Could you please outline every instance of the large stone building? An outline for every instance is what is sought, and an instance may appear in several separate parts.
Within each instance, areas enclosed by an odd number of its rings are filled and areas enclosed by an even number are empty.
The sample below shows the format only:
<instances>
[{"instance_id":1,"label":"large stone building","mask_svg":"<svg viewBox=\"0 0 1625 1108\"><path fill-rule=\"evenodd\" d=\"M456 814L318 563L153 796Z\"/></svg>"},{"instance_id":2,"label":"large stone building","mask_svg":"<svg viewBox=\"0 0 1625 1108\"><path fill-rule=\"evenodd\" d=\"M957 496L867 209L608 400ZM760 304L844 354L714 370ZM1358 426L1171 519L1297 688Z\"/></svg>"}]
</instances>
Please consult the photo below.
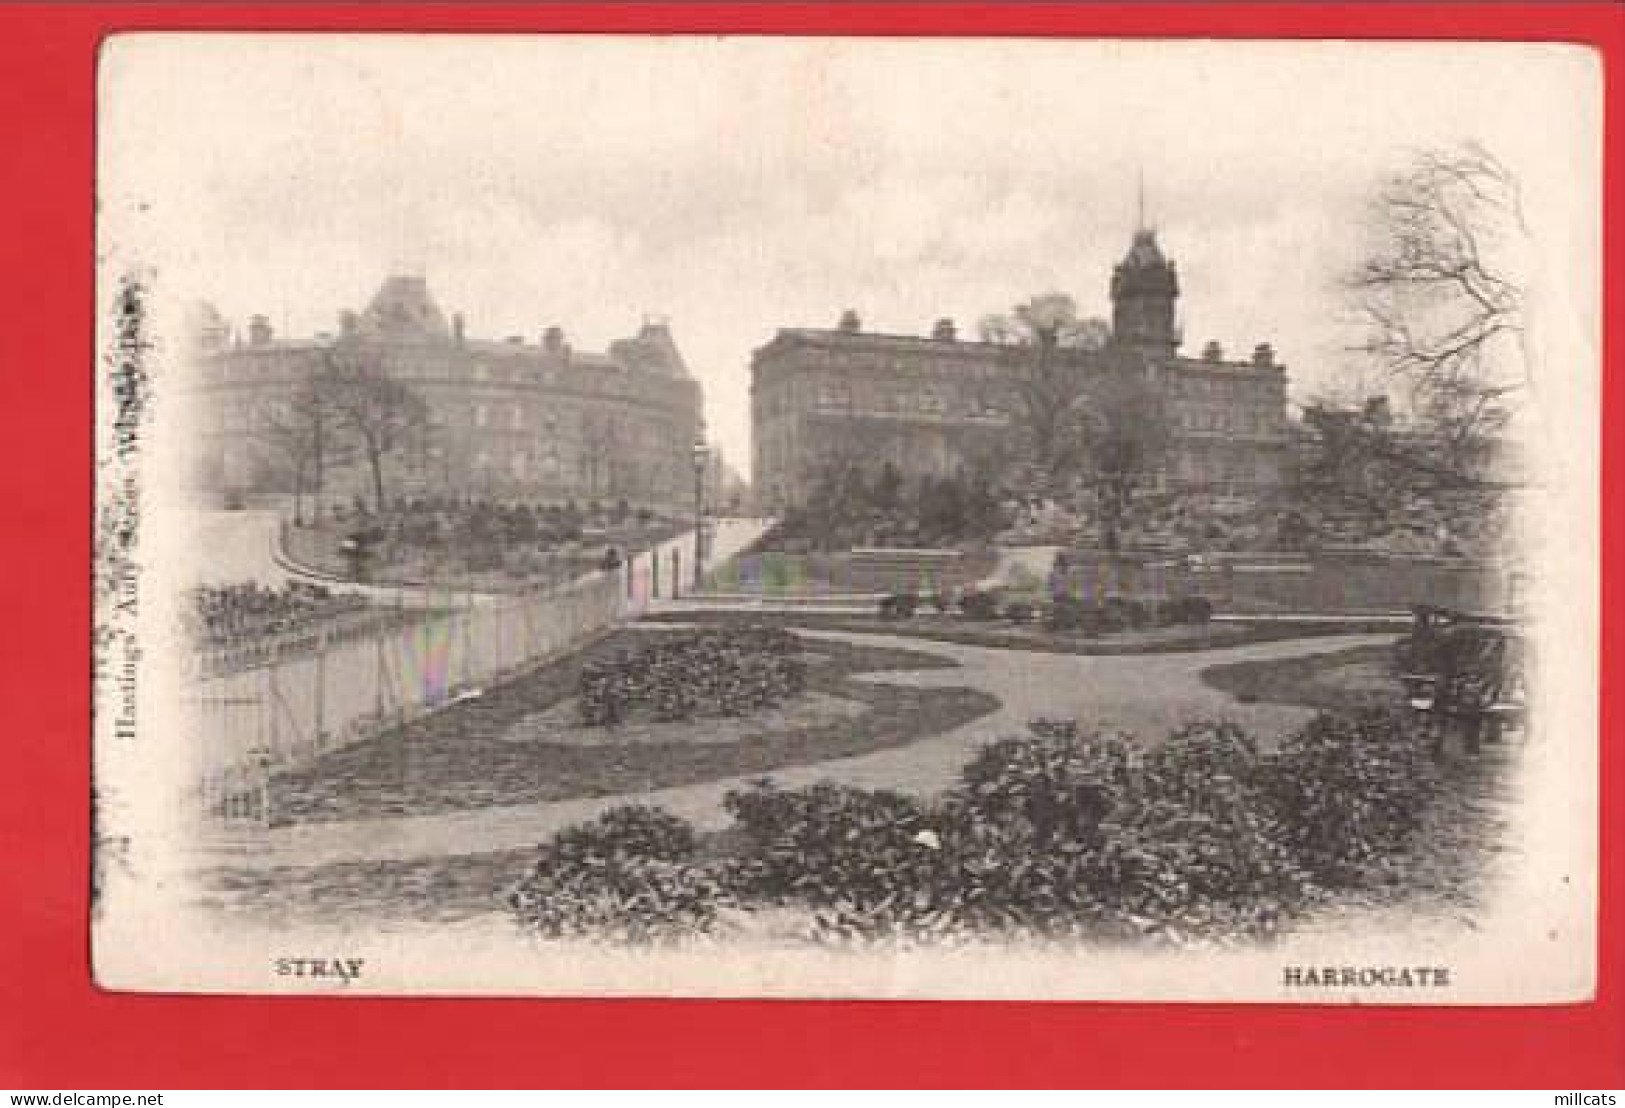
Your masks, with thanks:
<instances>
[{"instance_id":1,"label":"large stone building","mask_svg":"<svg viewBox=\"0 0 1625 1108\"><path fill-rule=\"evenodd\" d=\"M199 484L216 493L291 492L289 453L268 430L284 421L300 384L338 361L375 366L422 399L429 417L389 459L389 496L473 497L536 503L618 504L676 511L692 507L694 442L703 433L701 392L663 320L647 320L635 336L614 342L604 354L574 350L558 327L549 327L530 342L518 335L498 342L468 337L462 316L445 317L420 276L396 275L386 280L363 313L344 312L337 333L296 340L277 339L265 317L254 316L242 336L208 309L196 326L197 424L195 471ZM328 499L366 494L365 468L353 461L323 475L323 492Z\"/></svg>"},{"instance_id":2,"label":"large stone building","mask_svg":"<svg viewBox=\"0 0 1625 1108\"><path fill-rule=\"evenodd\" d=\"M848 312L835 329L784 329L755 353L751 369L755 490L766 510L778 512L805 501L813 477L829 458L843 456L879 465L889 461L907 476L944 475L1006 455L1020 434L1021 383L1039 355L1034 347L961 339L951 321L941 319L927 337L864 332L854 313ZM1183 357L1176 309L1179 287L1176 265L1164 256L1152 231L1141 229L1111 277L1112 333L1104 348L1058 347L1050 355L1096 381L1126 365L1142 366L1164 398L1172 443L1157 479L1168 486L1242 497L1279 484L1291 439L1286 412L1286 372L1267 343L1260 343L1246 360L1227 360L1217 344L1209 343L1199 358Z\"/></svg>"}]
</instances>

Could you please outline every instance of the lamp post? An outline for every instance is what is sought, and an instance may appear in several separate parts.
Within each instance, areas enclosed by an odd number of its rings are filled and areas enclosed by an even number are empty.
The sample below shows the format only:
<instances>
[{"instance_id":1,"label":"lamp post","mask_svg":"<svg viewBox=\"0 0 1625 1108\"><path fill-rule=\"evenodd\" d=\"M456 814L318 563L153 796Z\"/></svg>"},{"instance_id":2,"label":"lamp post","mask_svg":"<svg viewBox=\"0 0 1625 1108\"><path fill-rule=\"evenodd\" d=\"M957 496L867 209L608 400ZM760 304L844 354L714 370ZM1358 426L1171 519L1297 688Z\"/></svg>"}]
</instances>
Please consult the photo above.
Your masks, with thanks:
<instances>
[{"instance_id":1,"label":"lamp post","mask_svg":"<svg viewBox=\"0 0 1625 1108\"><path fill-rule=\"evenodd\" d=\"M698 591L702 587L703 581L705 534L704 495L705 475L710 454L710 448L703 438L697 438L692 450L695 483L694 487L695 499L694 590Z\"/></svg>"}]
</instances>

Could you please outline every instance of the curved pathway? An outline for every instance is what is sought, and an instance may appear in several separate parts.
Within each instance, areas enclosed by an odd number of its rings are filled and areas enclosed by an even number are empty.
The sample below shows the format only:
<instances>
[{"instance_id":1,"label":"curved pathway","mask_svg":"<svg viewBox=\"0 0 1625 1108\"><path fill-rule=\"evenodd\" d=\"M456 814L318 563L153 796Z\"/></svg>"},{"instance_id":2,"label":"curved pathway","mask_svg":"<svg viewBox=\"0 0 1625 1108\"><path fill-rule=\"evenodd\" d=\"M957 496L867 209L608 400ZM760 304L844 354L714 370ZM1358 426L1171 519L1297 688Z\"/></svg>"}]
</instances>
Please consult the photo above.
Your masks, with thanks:
<instances>
[{"instance_id":1,"label":"curved pathway","mask_svg":"<svg viewBox=\"0 0 1625 1108\"><path fill-rule=\"evenodd\" d=\"M828 779L863 787L932 794L950 784L970 754L989 738L1018 731L1027 720L1038 717L1076 717L1092 726L1127 729L1148 737L1160 737L1183 722L1205 716L1226 715L1263 737L1279 735L1309 717L1310 710L1282 705L1243 704L1200 681L1200 671L1215 664L1298 657L1393 641L1391 635L1365 634L1282 641L1192 652L1123 656L1080 656L951 644L899 636L799 630L808 637L901 648L953 658L960 668L877 673L867 679L883 684L978 688L998 697L1003 706L990 715L936 737L862 755L773 771L774 780L790 788ZM416 816L308 824L274 829L230 847L209 850L195 862L216 867L253 868L426 858L520 849L536 844L560 828L593 818L608 807L633 801L661 806L709 831L728 825L722 798L750 778L738 777L648 792Z\"/></svg>"}]
</instances>

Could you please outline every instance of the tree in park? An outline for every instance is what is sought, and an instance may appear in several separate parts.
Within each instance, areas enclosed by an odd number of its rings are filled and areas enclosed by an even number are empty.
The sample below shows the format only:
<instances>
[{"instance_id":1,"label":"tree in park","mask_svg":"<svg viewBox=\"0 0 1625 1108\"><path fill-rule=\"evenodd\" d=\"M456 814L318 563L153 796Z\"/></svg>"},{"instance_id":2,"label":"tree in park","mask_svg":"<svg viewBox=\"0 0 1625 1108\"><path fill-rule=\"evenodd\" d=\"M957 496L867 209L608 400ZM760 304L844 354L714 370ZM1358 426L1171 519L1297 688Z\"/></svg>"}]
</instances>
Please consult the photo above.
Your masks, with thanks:
<instances>
[{"instance_id":1,"label":"tree in park","mask_svg":"<svg viewBox=\"0 0 1625 1108\"><path fill-rule=\"evenodd\" d=\"M1430 491L1487 491L1498 485L1487 473L1520 395L1532 383L1525 347L1525 299L1518 271L1526 235L1515 177L1487 150L1471 142L1452 148L1419 151L1380 185L1369 205L1365 254L1344 282L1363 333L1358 349L1396 389L1410 419L1406 434L1394 422L1364 419L1337 429L1353 439L1337 445L1361 452L1381 466L1389 482Z\"/></svg>"},{"instance_id":2,"label":"tree in park","mask_svg":"<svg viewBox=\"0 0 1625 1108\"><path fill-rule=\"evenodd\" d=\"M816 460L812 467L809 496L803 512L810 529L824 537L842 536L865 522L871 506L871 490L865 462L856 452L833 448Z\"/></svg>"},{"instance_id":3,"label":"tree in park","mask_svg":"<svg viewBox=\"0 0 1625 1108\"><path fill-rule=\"evenodd\" d=\"M292 478L296 523L304 523L303 503L307 491L317 498L318 511L326 474L330 468L347 464L353 459L353 447L344 437L343 415L339 408L333 380L327 373L318 370L299 380L286 400L258 411L252 431L253 437L285 460Z\"/></svg>"},{"instance_id":4,"label":"tree in park","mask_svg":"<svg viewBox=\"0 0 1625 1108\"><path fill-rule=\"evenodd\" d=\"M1011 376L1011 413L1021 433L1027 465L1023 488L1055 499L1065 495L1085 467L1082 418L1090 383L1081 361L1064 353L1069 350L1099 351L1105 347L1111 334L1104 320L1079 318L1073 297L1061 292L1034 295L1007 314L983 318L979 328L983 340L1020 350L1021 371Z\"/></svg>"},{"instance_id":5,"label":"tree in park","mask_svg":"<svg viewBox=\"0 0 1625 1108\"><path fill-rule=\"evenodd\" d=\"M876 475L869 491L873 506L883 514L890 516L901 510L903 506L902 496L905 483L903 476L893 461L887 460Z\"/></svg>"},{"instance_id":6,"label":"tree in park","mask_svg":"<svg viewBox=\"0 0 1625 1108\"><path fill-rule=\"evenodd\" d=\"M335 407L366 461L371 481L375 510L382 512L387 504L385 461L421 442L429 431L428 407L418 394L386 373L378 357L360 350L327 350L325 360Z\"/></svg>"}]
</instances>

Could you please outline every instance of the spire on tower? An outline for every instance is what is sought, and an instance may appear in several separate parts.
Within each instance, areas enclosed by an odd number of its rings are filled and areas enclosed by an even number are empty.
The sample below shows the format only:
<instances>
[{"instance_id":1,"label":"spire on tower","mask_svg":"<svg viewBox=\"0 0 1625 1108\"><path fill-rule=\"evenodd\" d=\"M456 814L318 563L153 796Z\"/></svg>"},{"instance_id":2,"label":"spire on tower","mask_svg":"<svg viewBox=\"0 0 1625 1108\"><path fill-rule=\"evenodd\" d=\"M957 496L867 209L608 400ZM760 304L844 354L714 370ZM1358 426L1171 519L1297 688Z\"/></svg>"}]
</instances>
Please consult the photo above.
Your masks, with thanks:
<instances>
[{"instance_id":1,"label":"spire on tower","mask_svg":"<svg viewBox=\"0 0 1625 1108\"><path fill-rule=\"evenodd\" d=\"M1142 230L1147 228L1145 212L1145 184L1143 166L1138 169L1137 196L1137 214L1136 229Z\"/></svg>"}]
</instances>

